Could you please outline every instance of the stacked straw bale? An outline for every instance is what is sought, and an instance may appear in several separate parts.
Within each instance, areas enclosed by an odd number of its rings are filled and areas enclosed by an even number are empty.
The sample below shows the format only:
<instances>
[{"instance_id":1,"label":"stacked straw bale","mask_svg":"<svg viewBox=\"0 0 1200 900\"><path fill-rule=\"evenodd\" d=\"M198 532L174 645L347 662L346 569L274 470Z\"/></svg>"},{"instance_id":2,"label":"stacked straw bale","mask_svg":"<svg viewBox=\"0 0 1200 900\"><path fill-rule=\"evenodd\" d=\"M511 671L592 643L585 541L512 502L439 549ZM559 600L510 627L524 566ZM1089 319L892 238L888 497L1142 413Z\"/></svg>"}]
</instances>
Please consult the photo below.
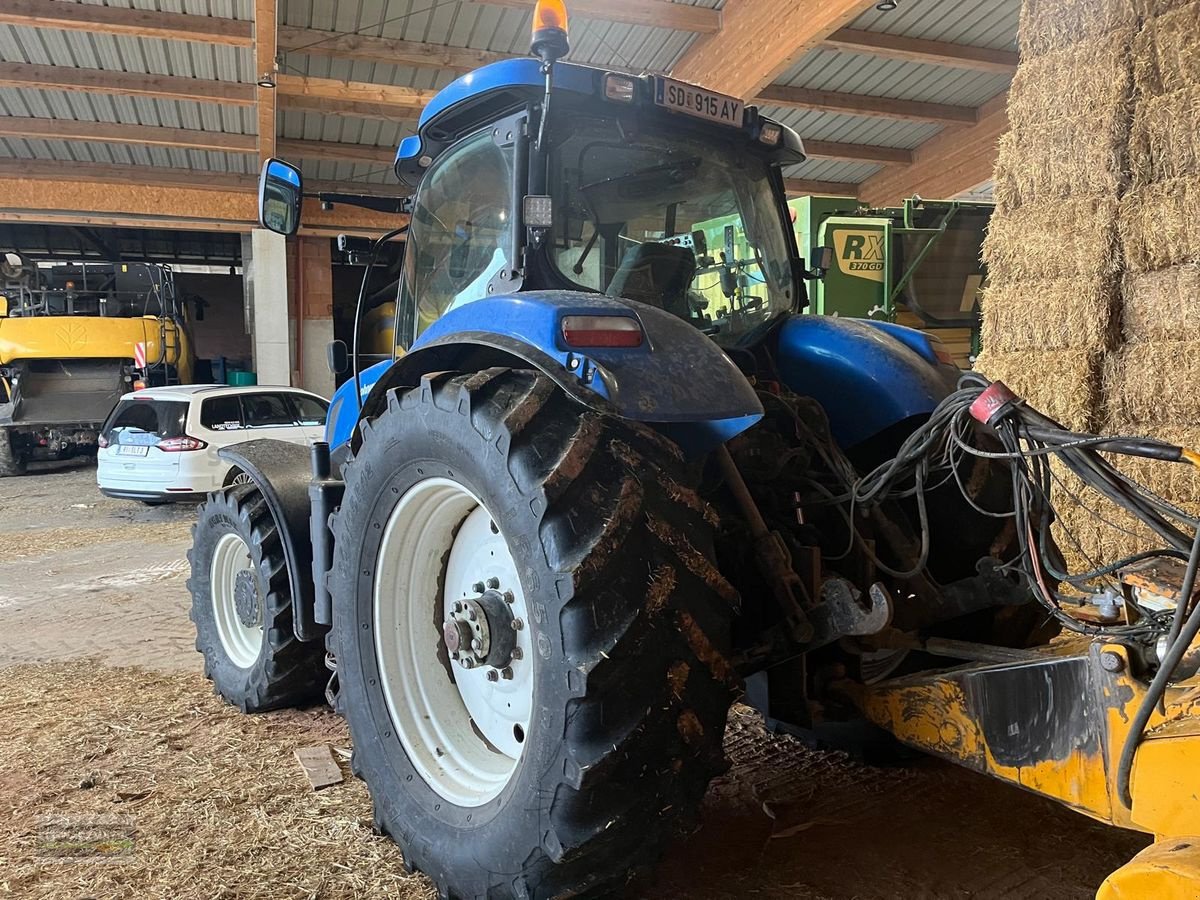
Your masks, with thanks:
<instances>
[{"instance_id":1,"label":"stacked straw bale","mask_svg":"<svg viewBox=\"0 0 1200 900\"><path fill-rule=\"evenodd\" d=\"M1132 0L1025 0L1021 16L1021 62L1008 95L1009 133L1002 139L995 177L996 211L983 249L990 281L983 298L983 351L975 366L991 378L1002 380L1047 414L1076 431L1098 427L1102 408L1101 381L1105 355L1119 340L1118 302L1122 270L1118 225L1121 196L1127 185L1132 72L1131 53L1139 17Z\"/></svg>"},{"instance_id":2,"label":"stacked straw bale","mask_svg":"<svg viewBox=\"0 0 1200 900\"><path fill-rule=\"evenodd\" d=\"M985 250L993 286L985 293L982 372L1006 381L1038 408L1072 428L1146 435L1200 450L1200 298L1200 0L1024 0L1021 18L1022 61L1009 96L1012 131L1002 142L996 176L997 212ZM1086 488L1074 477L1057 468L1052 497L1060 517L1055 536L1071 567L1081 571L1163 543L1136 520ZM1192 515L1200 513L1200 472L1182 465L1117 457L1111 460L1135 480Z\"/></svg>"}]
</instances>

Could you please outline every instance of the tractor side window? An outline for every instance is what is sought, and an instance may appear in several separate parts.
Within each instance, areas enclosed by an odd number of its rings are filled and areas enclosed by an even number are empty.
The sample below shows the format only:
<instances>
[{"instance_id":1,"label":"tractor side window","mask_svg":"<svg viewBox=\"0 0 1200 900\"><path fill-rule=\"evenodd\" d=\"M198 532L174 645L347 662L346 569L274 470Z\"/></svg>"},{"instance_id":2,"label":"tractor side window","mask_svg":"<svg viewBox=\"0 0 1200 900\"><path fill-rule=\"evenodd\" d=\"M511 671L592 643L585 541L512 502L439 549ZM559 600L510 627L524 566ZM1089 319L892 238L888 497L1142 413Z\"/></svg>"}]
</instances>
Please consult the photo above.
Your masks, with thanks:
<instances>
[{"instance_id":1,"label":"tractor side window","mask_svg":"<svg viewBox=\"0 0 1200 900\"><path fill-rule=\"evenodd\" d=\"M416 198L405 254L405 280L409 295L416 304L418 334L447 312L469 302L487 297L488 282L507 265L506 254L511 223L512 150L496 146L489 130L468 139L441 158L424 178Z\"/></svg>"}]
</instances>

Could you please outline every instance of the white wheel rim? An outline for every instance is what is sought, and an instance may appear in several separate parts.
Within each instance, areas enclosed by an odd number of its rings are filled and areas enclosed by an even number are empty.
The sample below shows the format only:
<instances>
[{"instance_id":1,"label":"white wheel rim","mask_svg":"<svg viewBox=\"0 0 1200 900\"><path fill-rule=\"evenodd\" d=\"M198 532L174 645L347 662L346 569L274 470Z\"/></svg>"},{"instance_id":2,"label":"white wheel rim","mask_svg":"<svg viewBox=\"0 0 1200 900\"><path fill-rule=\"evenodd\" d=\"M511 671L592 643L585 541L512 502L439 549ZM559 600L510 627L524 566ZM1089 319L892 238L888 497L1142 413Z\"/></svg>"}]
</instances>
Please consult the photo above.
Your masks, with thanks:
<instances>
[{"instance_id":1,"label":"white wheel rim","mask_svg":"<svg viewBox=\"0 0 1200 900\"><path fill-rule=\"evenodd\" d=\"M218 635L228 657L238 668L250 668L258 658L262 640L262 626L246 626L238 615L235 597L237 575L244 571L253 572L253 563L248 546L238 534L228 533L220 538L214 551L210 572L211 596Z\"/></svg>"},{"instance_id":2,"label":"white wheel rim","mask_svg":"<svg viewBox=\"0 0 1200 900\"><path fill-rule=\"evenodd\" d=\"M243 471L235 475L231 482L231 485L237 485L252 484L252 477L247 473Z\"/></svg>"},{"instance_id":3,"label":"white wheel rim","mask_svg":"<svg viewBox=\"0 0 1200 900\"><path fill-rule=\"evenodd\" d=\"M511 614L522 623L528 623L527 606L508 545L485 506L473 493L449 478L429 478L413 486L403 495L384 527L373 591L375 647L383 693L394 727L411 763L429 787L446 800L463 807L478 807L499 796L516 771L532 717L534 680L532 642L528 624L516 631L518 653L511 664L512 679L489 680L485 665L469 671L452 662L447 678L447 652L439 624L449 616L454 603L477 595L475 584L496 578L500 589L512 593Z\"/></svg>"}]
</instances>

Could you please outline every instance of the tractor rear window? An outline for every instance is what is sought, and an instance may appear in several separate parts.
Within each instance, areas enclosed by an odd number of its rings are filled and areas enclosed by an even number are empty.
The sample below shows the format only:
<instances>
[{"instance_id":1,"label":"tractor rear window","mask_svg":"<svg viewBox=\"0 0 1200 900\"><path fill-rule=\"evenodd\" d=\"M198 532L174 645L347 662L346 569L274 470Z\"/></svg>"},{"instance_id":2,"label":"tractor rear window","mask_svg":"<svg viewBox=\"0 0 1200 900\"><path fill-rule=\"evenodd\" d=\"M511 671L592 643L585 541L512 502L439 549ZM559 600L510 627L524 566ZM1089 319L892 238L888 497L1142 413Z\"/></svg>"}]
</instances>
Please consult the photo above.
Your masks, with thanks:
<instances>
[{"instance_id":1,"label":"tractor rear window","mask_svg":"<svg viewBox=\"0 0 1200 900\"><path fill-rule=\"evenodd\" d=\"M103 434L111 444L139 444L154 443L162 439L184 436L188 406L187 402L129 398L121 401L115 409L105 426Z\"/></svg>"}]
</instances>

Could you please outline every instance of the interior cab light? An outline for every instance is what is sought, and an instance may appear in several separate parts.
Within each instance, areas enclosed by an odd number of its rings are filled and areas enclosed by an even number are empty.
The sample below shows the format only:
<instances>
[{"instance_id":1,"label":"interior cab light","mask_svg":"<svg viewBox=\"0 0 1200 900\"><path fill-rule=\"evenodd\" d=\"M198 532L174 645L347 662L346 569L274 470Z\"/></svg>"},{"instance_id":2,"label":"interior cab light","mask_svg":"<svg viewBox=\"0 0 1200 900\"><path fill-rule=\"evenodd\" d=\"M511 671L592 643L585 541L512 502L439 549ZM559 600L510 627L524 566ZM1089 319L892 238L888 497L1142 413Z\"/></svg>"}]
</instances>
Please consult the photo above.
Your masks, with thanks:
<instances>
[{"instance_id":1,"label":"interior cab light","mask_svg":"<svg viewBox=\"0 0 1200 900\"><path fill-rule=\"evenodd\" d=\"M632 103L636 96L636 80L628 76L610 73L604 77L604 95L609 100L624 103Z\"/></svg>"},{"instance_id":2,"label":"interior cab light","mask_svg":"<svg viewBox=\"0 0 1200 900\"><path fill-rule=\"evenodd\" d=\"M563 339L568 346L575 348L628 348L639 347L643 342L643 330L637 319L628 316L610 315L579 315L563 317L561 326Z\"/></svg>"},{"instance_id":3,"label":"interior cab light","mask_svg":"<svg viewBox=\"0 0 1200 900\"><path fill-rule=\"evenodd\" d=\"M189 436L183 436L181 437L170 438L159 441L155 446L161 451L166 452L187 452L201 450L208 446L205 441Z\"/></svg>"}]
</instances>

